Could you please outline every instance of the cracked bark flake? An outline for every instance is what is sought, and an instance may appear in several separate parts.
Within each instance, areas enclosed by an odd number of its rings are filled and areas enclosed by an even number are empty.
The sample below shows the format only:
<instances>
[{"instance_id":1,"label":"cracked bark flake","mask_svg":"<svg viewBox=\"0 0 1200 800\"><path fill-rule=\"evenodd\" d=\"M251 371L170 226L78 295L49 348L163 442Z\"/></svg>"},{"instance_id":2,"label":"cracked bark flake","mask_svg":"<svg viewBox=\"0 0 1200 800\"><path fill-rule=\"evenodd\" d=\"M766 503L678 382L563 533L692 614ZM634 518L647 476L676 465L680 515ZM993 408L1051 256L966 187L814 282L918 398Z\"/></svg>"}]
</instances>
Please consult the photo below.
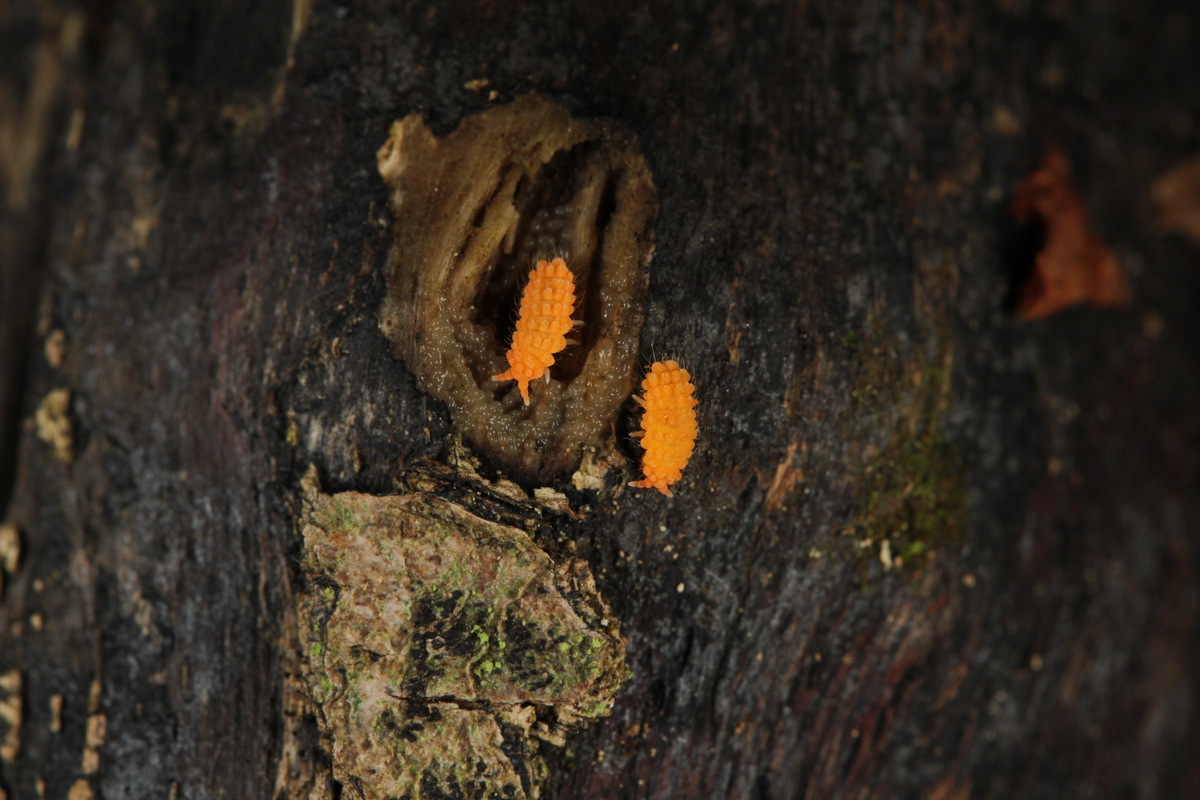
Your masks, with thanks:
<instances>
[{"instance_id":1,"label":"cracked bark flake","mask_svg":"<svg viewBox=\"0 0 1200 800\"><path fill-rule=\"evenodd\" d=\"M427 796L456 791L497 791L516 798L537 798L542 767L538 740L560 745L570 728L610 713L614 696L625 677L625 643L584 562L555 563L524 531L484 520L450 502L422 494L375 496L349 492L325 496L309 479L302 526L309 591L301 607L310 671L309 680L336 778L360 787L365 797Z\"/></svg>"}]
</instances>

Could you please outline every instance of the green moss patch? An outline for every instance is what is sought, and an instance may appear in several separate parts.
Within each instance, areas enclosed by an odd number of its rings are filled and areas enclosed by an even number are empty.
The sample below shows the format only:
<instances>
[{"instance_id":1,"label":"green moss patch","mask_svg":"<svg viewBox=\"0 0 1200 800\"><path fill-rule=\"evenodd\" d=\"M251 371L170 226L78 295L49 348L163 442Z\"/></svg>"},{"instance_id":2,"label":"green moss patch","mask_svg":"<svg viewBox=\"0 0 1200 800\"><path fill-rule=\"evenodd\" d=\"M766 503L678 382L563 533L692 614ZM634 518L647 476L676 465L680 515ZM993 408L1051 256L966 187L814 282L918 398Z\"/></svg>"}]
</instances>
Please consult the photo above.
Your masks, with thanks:
<instances>
[{"instance_id":1,"label":"green moss patch","mask_svg":"<svg viewBox=\"0 0 1200 800\"><path fill-rule=\"evenodd\" d=\"M950 350L944 346L936 358L903 358L879 318L871 315L861 331L846 334L842 343L855 366L851 408L844 428L848 438L867 441L882 419L893 431L882 447L868 447L859 471L851 473L857 508L845 533L853 538L855 552L866 562L882 563L883 568L918 567L930 554L958 539L967 511L967 489L963 461L944 435L944 420L951 392ZM940 332L938 341L949 341L949 332Z\"/></svg>"}]
</instances>

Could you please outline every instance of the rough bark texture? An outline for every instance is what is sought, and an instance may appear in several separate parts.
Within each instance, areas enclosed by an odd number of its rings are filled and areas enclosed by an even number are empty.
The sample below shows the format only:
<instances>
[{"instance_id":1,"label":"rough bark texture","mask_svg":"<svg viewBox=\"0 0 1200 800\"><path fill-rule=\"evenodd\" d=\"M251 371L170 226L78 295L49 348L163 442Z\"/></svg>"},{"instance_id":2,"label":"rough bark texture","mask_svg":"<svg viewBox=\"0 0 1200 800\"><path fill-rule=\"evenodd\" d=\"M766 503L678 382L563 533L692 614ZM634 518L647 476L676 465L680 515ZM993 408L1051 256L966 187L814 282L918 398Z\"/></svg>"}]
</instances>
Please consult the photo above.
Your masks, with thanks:
<instances>
[{"instance_id":1,"label":"rough bark texture","mask_svg":"<svg viewBox=\"0 0 1200 800\"><path fill-rule=\"evenodd\" d=\"M468 114L536 89L583 116L611 118L638 137L660 195L641 352L680 360L696 378L701 441L673 499L637 489L596 495L559 483L579 512L553 525L562 552L586 560L629 641L630 678L609 717L548 749L544 798L1198 797L1200 621L1200 278L1195 247L1154 227L1148 199L1153 178L1196 151L1200 121L1200 13L1193 2L862 2L645 4L556 2L22 2L0 10L0 158L5 192L0 232L0 503L21 552L6 547L0 645L0 787L11 797L300 797L332 791L312 709L296 691L301 476L314 463L328 492L388 493L422 460L454 464L453 426L443 406L423 395L378 330L390 220L374 157L392 122L418 110L441 136ZM1134 303L1117 310L1074 309L1031 324L1015 317L1009 301L1031 256L1003 214L1008 195L1050 142L1067 152L1095 225L1129 275Z\"/></svg>"}]
</instances>

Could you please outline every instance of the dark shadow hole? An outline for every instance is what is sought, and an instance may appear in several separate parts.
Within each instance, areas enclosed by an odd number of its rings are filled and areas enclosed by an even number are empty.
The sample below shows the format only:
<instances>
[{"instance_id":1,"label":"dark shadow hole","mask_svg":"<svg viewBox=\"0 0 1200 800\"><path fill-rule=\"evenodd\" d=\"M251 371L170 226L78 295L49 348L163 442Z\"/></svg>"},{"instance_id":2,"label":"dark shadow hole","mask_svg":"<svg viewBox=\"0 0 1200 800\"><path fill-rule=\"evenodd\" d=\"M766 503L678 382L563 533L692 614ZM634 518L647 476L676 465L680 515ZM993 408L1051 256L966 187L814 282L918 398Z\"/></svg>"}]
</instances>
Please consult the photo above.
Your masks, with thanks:
<instances>
[{"instance_id":1,"label":"dark shadow hole","mask_svg":"<svg viewBox=\"0 0 1200 800\"><path fill-rule=\"evenodd\" d=\"M1003 270L1010 280L1004 301L1004 310L1009 313L1014 313L1024 289L1034 275L1037 255L1043 248L1046 237L1045 225L1037 221L1022 226L1006 220L1002 229L1001 257Z\"/></svg>"},{"instance_id":2,"label":"dark shadow hole","mask_svg":"<svg viewBox=\"0 0 1200 800\"><path fill-rule=\"evenodd\" d=\"M585 324L575 330L573 337L581 343L577 346L570 346L560 355L551 371L552 378L567 381L581 374L587 358L600 336L601 330L599 323L602 315L602 294L600 290L602 270L597 267L606 263L603 234L612 218L616 208L616 195L617 175L608 172L604 178L605 183L595 217L590 228L596 241L591 263L579 265L577 273L577 306L574 317Z\"/></svg>"},{"instance_id":3,"label":"dark shadow hole","mask_svg":"<svg viewBox=\"0 0 1200 800\"><path fill-rule=\"evenodd\" d=\"M479 206L472 220L473 227L477 229L483 226L490 204L485 202Z\"/></svg>"},{"instance_id":4,"label":"dark shadow hole","mask_svg":"<svg viewBox=\"0 0 1200 800\"><path fill-rule=\"evenodd\" d=\"M497 252L490 270L475 295L472 322L494 333L493 348L496 354L507 353L517 320L520 301L530 270L541 260L563 257L575 274L577 303L574 318L586 323L567 337L580 341L559 354L552 372L554 379L568 381L578 376L599 333L597 325L588 325L587 320L600 318L599 270L593 268L604 262L597 243L596 254L589 263L583 263L574 256L578 252L586 252L594 242L572 242L572 215L583 172L598 156L596 144L585 143L557 154L544 166L536 179L523 178L518 184L513 198L520 216L511 249ZM615 188L611 175L605 175L606 185L596 219L583 235L599 239L615 208ZM512 384L501 384L496 389L497 399L511 390ZM475 223L480 225L487 209L480 209ZM491 377L480 375L481 382Z\"/></svg>"},{"instance_id":5,"label":"dark shadow hole","mask_svg":"<svg viewBox=\"0 0 1200 800\"><path fill-rule=\"evenodd\" d=\"M27 353L29 338L23 329L14 336L10 352L0 356L0 401L0 519L7 517L7 510L14 491L19 449L17 445L20 436L22 413L22 401L28 387L29 373L27 367L28 359L22 357Z\"/></svg>"}]
</instances>

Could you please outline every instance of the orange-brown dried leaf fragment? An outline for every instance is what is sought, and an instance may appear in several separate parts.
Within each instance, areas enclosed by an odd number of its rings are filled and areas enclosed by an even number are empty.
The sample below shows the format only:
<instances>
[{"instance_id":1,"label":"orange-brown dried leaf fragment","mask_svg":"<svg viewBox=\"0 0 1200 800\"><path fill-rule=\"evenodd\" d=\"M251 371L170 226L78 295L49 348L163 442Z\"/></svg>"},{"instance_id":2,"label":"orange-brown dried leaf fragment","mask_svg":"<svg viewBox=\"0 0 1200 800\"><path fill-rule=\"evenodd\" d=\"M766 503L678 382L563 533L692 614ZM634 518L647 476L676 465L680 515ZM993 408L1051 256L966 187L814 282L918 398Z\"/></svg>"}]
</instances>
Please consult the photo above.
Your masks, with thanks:
<instances>
[{"instance_id":1,"label":"orange-brown dried leaf fragment","mask_svg":"<svg viewBox=\"0 0 1200 800\"><path fill-rule=\"evenodd\" d=\"M1086 302L1099 306L1128 304L1130 297L1129 286L1111 251L1091 230L1083 202L1070 180L1070 167L1065 155L1055 147L1045 153L1041 165L1020 183L1011 201L1010 214L1020 224L1036 223L1045 230L1042 246L1036 257L1034 271L1021 290L1016 311L1025 319L1034 320L1055 313L1077 303Z\"/></svg>"},{"instance_id":2,"label":"orange-brown dried leaf fragment","mask_svg":"<svg viewBox=\"0 0 1200 800\"><path fill-rule=\"evenodd\" d=\"M1151 192L1158 210L1157 224L1164 230L1180 234L1189 239L1193 244L1200 245L1200 153L1173 166L1154 181Z\"/></svg>"}]
</instances>

